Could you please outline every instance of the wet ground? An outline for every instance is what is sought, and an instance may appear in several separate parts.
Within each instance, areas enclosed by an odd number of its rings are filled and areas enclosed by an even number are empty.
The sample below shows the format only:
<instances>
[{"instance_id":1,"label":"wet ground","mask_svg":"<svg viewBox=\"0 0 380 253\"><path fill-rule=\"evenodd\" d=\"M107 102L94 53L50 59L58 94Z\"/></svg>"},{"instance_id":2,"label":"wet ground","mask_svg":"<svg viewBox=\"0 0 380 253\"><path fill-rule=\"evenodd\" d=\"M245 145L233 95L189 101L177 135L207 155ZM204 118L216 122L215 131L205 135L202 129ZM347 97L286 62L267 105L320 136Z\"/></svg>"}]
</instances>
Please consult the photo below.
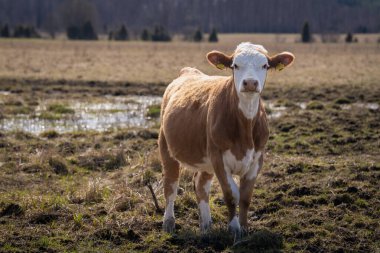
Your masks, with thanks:
<instances>
[{"instance_id":1,"label":"wet ground","mask_svg":"<svg viewBox=\"0 0 380 253\"><path fill-rule=\"evenodd\" d=\"M148 115L150 106L159 105L161 101L161 97L157 96L125 96L121 97L109 96L103 96L96 99L83 99L71 100L55 99L39 101L37 106L31 108L29 114L19 113L0 119L0 130L5 131L13 131L17 130L35 134L39 134L48 130L53 130L62 133L66 132L90 130L103 131L115 129L139 127L142 128L148 128L158 123L157 118L153 118ZM16 100L17 104L17 99L8 92L2 92L0 95L0 104L9 104L11 100ZM46 115L51 105L61 105L62 109L67 109L65 112L56 114Z\"/></svg>"},{"instance_id":2,"label":"wet ground","mask_svg":"<svg viewBox=\"0 0 380 253\"><path fill-rule=\"evenodd\" d=\"M192 184L192 175L184 170L180 184L179 196L175 206L177 221L176 233L172 236L161 231L163 199L161 168L157 152L158 125L156 104L160 103L160 85L146 89L116 85L101 89L95 85L56 86L17 85L1 85L0 101L0 252L251 252L376 252L380 247L380 197L379 193L380 167L380 91L378 86L371 85L351 86L332 86L315 88L267 86L263 97L269 118L270 134L263 171L259 175L249 213L250 234L237 243L225 229L227 211L218 183L214 182L210 201L214 226L209 234L200 234L198 230L198 210ZM151 186L157 197L160 209L156 208L147 185Z\"/></svg>"}]
</instances>

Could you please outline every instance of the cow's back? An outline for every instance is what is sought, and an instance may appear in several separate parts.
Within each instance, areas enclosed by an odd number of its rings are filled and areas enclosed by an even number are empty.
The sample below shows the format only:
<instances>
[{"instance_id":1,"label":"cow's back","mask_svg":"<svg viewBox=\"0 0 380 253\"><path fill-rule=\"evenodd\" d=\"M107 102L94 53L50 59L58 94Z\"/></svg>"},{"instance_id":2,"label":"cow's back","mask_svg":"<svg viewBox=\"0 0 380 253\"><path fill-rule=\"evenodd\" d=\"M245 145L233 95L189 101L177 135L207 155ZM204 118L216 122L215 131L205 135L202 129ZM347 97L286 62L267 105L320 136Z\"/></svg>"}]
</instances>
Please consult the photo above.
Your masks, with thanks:
<instances>
[{"instance_id":1,"label":"cow's back","mask_svg":"<svg viewBox=\"0 0 380 253\"><path fill-rule=\"evenodd\" d=\"M193 68L186 68L181 71L181 75L170 84L167 88L164 95L161 111L161 130L165 137L171 156L182 163L193 165L202 163L206 155L206 149L207 143L206 132L207 114L209 110L210 100L217 96L218 87L223 86L227 81L229 77L215 76L209 76L204 74L198 70Z\"/></svg>"}]
</instances>

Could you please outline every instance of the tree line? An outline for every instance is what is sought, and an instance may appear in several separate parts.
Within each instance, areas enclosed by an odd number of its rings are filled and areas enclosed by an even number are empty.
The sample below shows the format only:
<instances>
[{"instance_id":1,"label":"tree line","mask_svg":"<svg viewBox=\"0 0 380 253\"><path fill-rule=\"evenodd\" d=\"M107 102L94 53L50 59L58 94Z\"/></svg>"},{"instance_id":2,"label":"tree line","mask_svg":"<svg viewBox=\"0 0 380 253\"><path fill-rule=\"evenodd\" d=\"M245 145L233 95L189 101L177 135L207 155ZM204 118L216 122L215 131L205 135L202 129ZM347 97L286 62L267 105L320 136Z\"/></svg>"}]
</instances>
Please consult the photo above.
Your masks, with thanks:
<instances>
[{"instance_id":1,"label":"tree line","mask_svg":"<svg viewBox=\"0 0 380 253\"><path fill-rule=\"evenodd\" d=\"M229 1L221 0L193 0L189 1L167 0L66 0L11 0L0 0L0 23L12 26L19 24L30 24L39 30L43 29L53 33L65 31L70 24L77 24L82 27L85 22L90 21L97 33L107 33L121 24L127 24L130 30L142 31L146 27L153 27L159 23L172 33L179 33L190 28L201 27L204 32L209 33L213 27L222 32L247 32L292 33L298 32L301 24L307 19L313 26L314 31L318 33L367 32L380 32L380 0L374 0L240 0Z\"/></svg>"},{"instance_id":2,"label":"tree line","mask_svg":"<svg viewBox=\"0 0 380 253\"><path fill-rule=\"evenodd\" d=\"M108 40L125 41L132 39L145 41L162 42L168 42L172 40L172 37L167 30L162 26L158 25L151 29L146 28L142 30L140 37L131 38L128 30L125 25L121 25L119 29L110 31L108 34ZM66 37L71 40L98 40L98 35L90 21L86 21L83 25L77 25L73 24L68 26L66 30ZM41 38L40 34L36 30L33 26L16 26L13 32L6 23L3 27L0 23L0 37L5 38ZM205 40L203 32L199 29L197 29L191 34L184 34L183 39L187 41L201 42ZM212 42L218 42L218 35L216 30L214 27L208 37L207 41ZM55 39L55 36L51 37Z\"/></svg>"}]
</instances>

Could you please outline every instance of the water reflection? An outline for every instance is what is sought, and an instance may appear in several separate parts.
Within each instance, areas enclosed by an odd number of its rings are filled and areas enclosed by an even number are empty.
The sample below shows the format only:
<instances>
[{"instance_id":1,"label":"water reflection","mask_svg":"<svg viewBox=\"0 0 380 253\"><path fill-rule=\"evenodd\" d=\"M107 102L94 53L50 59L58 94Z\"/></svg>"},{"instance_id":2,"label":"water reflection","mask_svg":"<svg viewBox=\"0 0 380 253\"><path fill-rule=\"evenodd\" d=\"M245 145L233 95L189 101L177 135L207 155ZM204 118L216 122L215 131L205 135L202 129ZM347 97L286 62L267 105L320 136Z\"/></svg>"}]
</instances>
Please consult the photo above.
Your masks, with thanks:
<instances>
[{"instance_id":1,"label":"water reflection","mask_svg":"<svg viewBox=\"0 0 380 253\"><path fill-rule=\"evenodd\" d=\"M35 116L25 115L17 115L13 118L7 118L0 120L0 129L5 131L20 130L37 134L47 130L55 130L59 132L67 132L81 130L91 130L104 131L109 129L113 129L129 127L150 127L157 123L157 119L151 119L145 116L150 105L161 104L161 97L151 96L140 96L114 97L108 96L102 102L80 101L72 101L68 103L71 108L75 110L75 114L71 115L66 115L62 119L54 120L40 119L38 116L47 108L48 101L43 102L36 109Z\"/></svg>"}]
</instances>

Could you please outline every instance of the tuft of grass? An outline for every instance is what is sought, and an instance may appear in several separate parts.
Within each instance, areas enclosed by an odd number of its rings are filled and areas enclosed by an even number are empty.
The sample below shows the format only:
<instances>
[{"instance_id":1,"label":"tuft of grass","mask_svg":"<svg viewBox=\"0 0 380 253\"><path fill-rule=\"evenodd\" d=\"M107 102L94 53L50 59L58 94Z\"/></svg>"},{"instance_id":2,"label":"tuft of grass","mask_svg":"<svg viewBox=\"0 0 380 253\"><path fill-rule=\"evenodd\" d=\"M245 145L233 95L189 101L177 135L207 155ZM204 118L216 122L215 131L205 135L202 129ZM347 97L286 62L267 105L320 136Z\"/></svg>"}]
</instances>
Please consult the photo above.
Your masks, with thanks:
<instances>
[{"instance_id":1,"label":"tuft of grass","mask_svg":"<svg viewBox=\"0 0 380 253\"><path fill-rule=\"evenodd\" d=\"M83 215L84 214L78 213L73 215L73 219L75 226L80 227L82 227L83 223Z\"/></svg>"},{"instance_id":2,"label":"tuft of grass","mask_svg":"<svg viewBox=\"0 0 380 253\"><path fill-rule=\"evenodd\" d=\"M43 132L39 135L42 137L50 139L56 138L60 135L59 134L57 131L53 130L48 130Z\"/></svg>"},{"instance_id":3,"label":"tuft of grass","mask_svg":"<svg viewBox=\"0 0 380 253\"><path fill-rule=\"evenodd\" d=\"M75 143L67 141L66 141L64 142L63 142L58 145L58 149L59 153L63 154L64 155L72 155L76 153L77 149L77 145Z\"/></svg>"},{"instance_id":4,"label":"tuft of grass","mask_svg":"<svg viewBox=\"0 0 380 253\"><path fill-rule=\"evenodd\" d=\"M148 117L157 118L160 116L161 105L152 105L148 107L148 110L146 114Z\"/></svg>"},{"instance_id":5,"label":"tuft of grass","mask_svg":"<svg viewBox=\"0 0 380 253\"><path fill-rule=\"evenodd\" d=\"M50 157L49 160L49 164L56 174L65 175L67 175L69 171L68 170L66 163L63 160L63 159L56 157Z\"/></svg>"},{"instance_id":6,"label":"tuft of grass","mask_svg":"<svg viewBox=\"0 0 380 253\"><path fill-rule=\"evenodd\" d=\"M100 184L100 178L98 178L90 181L89 180L87 191L86 191L84 200L85 202L90 204L93 203L99 203L103 201L103 190Z\"/></svg>"},{"instance_id":7,"label":"tuft of grass","mask_svg":"<svg viewBox=\"0 0 380 253\"><path fill-rule=\"evenodd\" d=\"M34 136L29 133L21 131L15 131L14 134L15 139L21 141L21 140L25 141L27 140L31 140L35 138L35 136Z\"/></svg>"},{"instance_id":8,"label":"tuft of grass","mask_svg":"<svg viewBox=\"0 0 380 253\"><path fill-rule=\"evenodd\" d=\"M336 104L350 104L351 102L348 98L344 97L342 97L337 99L333 102Z\"/></svg>"},{"instance_id":9,"label":"tuft of grass","mask_svg":"<svg viewBox=\"0 0 380 253\"><path fill-rule=\"evenodd\" d=\"M307 104L306 109L311 110L320 110L324 109L324 105L321 103L317 101L312 101Z\"/></svg>"},{"instance_id":10,"label":"tuft of grass","mask_svg":"<svg viewBox=\"0 0 380 253\"><path fill-rule=\"evenodd\" d=\"M24 171L26 173L35 173L43 171L44 167L43 164L41 164L37 162L38 163L28 163L24 165L21 167L22 171Z\"/></svg>"},{"instance_id":11,"label":"tuft of grass","mask_svg":"<svg viewBox=\"0 0 380 253\"><path fill-rule=\"evenodd\" d=\"M5 216L19 216L24 214L24 210L19 204L9 203L0 213L0 217Z\"/></svg>"},{"instance_id":12,"label":"tuft of grass","mask_svg":"<svg viewBox=\"0 0 380 253\"><path fill-rule=\"evenodd\" d=\"M362 199L358 198L360 199L356 199L354 203L356 205L363 208L367 208L369 204L368 203L366 200Z\"/></svg>"},{"instance_id":13,"label":"tuft of grass","mask_svg":"<svg viewBox=\"0 0 380 253\"><path fill-rule=\"evenodd\" d=\"M104 166L106 170L115 170L120 168L126 165L127 164L126 161L124 154L124 152L120 150L120 152L119 150L115 156L111 156L105 164Z\"/></svg>"},{"instance_id":14,"label":"tuft of grass","mask_svg":"<svg viewBox=\"0 0 380 253\"><path fill-rule=\"evenodd\" d=\"M83 168L85 168L89 170L103 170L107 171L116 170L121 168L127 164L123 151L118 151L116 154L112 152L101 153L95 152L90 153L86 155L80 156L78 158L77 165Z\"/></svg>"},{"instance_id":15,"label":"tuft of grass","mask_svg":"<svg viewBox=\"0 0 380 253\"><path fill-rule=\"evenodd\" d=\"M53 113L45 111L44 112L40 112L42 113L38 116L39 119L52 120L58 120L62 119L62 116L58 114Z\"/></svg>"},{"instance_id":16,"label":"tuft of grass","mask_svg":"<svg viewBox=\"0 0 380 253\"><path fill-rule=\"evenodd\" d=\"M74 114L75 112L74 110L62 104L56 103L54 104L50 104L47 108L48 111L51 112L58 114Z\"/></svg>"},{"instance_id":17,"label":"tuft of grass","mask_svg":"<svg viewBox=\"0 0 380 253\"><path fill-rule=\"evenodd\" d=\"M33 110L32 108L25 106L16 106L18 107L13 107L8 110L9 113L12 114L16 115L19 114L30 114Z\"/></svg>"}]
</instances>

